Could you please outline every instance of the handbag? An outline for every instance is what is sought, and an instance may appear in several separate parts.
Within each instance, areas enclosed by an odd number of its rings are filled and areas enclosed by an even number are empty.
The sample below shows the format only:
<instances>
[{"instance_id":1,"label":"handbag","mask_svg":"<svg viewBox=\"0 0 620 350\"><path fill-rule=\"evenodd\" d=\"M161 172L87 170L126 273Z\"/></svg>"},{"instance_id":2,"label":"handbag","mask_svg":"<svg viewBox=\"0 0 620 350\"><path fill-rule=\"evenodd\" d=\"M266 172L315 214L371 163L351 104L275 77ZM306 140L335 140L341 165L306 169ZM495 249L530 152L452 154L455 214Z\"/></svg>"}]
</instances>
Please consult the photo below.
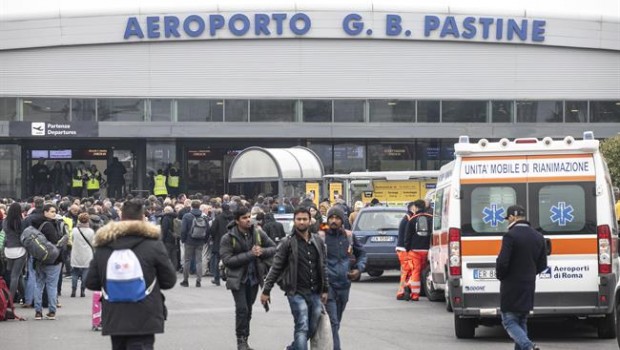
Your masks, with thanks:
<instances>
[{"instance_id":1,"label":"handbag","mask_svg":"<svg viewBox=\"0 0 620 350\"><path fill-rule=\"evenodd\" d=\"M319 322L315 333L310 342L310 350L333 350L333 337L330 319L323 305Z\"/></svg>"},{"instance_id":2,"label":"handbag","mask_svg":"<svg viewBox=\"0 0 620 350\"><path fill-rule=\"evenodd\" d=\"M87 243L93 252L94 252L94 248L93 247L90 243L86 238L82 232L79 227L76 226L76 227L86 243Z\"/></svg>"}]
</instances>

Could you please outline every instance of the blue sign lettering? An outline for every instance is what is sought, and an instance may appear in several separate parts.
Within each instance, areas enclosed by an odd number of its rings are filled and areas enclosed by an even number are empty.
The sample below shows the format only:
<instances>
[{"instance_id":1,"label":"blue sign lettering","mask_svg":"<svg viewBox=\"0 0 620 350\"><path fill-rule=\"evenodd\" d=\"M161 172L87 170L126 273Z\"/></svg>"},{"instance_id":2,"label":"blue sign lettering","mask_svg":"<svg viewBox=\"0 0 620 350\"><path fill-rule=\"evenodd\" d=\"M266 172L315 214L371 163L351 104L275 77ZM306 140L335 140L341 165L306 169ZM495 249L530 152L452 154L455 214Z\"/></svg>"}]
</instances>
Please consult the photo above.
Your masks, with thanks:
<instances>
[{"instance_id":1,"label":"blue sign lettering","mask_svg":"<svg viewBox=\"0 0 620 350\"><path fill-rule=\"evenodd\" d=\"M346 34L353 36L359 35L363 30L365 24L361 21L362 17L357 14L353 13L346 16L343 21L343 28Z\"/></svg>"},{"instance_id":2,"label":"blue sign lettering","mask_svg":"<svg viewBox=\"0 0 620 350\"><path fill-rule=\"evenodd\" d=\"M375 32L386 37L405 37L414 39L433 38L457 40L481 40L533 42L541 42L545 40L546 20L538 20L507 18L446 16L426 15L421 23L408 20L400 14L385 14L385 22L375 19L372 23L383 25L385 28L365 28L365 22L359 13L349 13L342 20L342 33L351 36L358 36L363 33L368 37L372 37ZM222 31L226 34L241 37L252 35L256 37L269 37L273 34L278 36L287 35L304 36L312 31L312 19L308 14L301 12L291 14L283 13L258 13L251 15L237 13L229 15L217 14L202 15L190 14L184 18L172 15L160 16L145 16L143 24L137 16L128 17L123 39L144 39L146 34L146 39L177 38L200 38L208 27L209 37L216 37ZM423 37L416 38L413 34L423 32Z\"/></svg>"},{"instance_id":3,"label":"blue sign lettering","mask_svg":"<svg viewBox=\"0 0 620 350\"><path fill-rule=\"evenodd\" d=\"M402 20L401 16L397 15L389 14L386 17L386 35L389 36L396 36L400 35L402 31L402 27L401 24Z\"/></svg>"}]
</instances>

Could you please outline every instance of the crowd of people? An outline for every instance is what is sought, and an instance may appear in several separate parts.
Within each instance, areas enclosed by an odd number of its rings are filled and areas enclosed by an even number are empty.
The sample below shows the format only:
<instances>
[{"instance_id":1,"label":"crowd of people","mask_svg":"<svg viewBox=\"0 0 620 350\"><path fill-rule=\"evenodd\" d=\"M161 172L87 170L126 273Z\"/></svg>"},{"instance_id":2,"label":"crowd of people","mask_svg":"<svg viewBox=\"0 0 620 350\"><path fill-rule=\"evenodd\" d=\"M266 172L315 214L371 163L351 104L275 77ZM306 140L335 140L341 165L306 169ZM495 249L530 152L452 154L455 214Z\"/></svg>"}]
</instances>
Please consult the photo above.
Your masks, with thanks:
<instances>
[{"instance_id":1,"label":"crowd of people","mask_svg":"<svg viewBox=\"0 0 620 350\"><path fill-rule=\"evenodd\" d=\"M356 280L364 269L366 257L362 246L351 233L349 218L353 213L340 197L333 203L323 199L318 207L310 197L290 200L261 196L251 199L240 196L209 197L199 193L189 196L184 195L160 197L152 195L145 199L127 196L123 200L50 196L34 197L24 201L4 200L0 205L1 224L0 240L0 273L9 284L11 297L23 309L34 309L34 319L56 319L61 303L63 277L71 279L70 297L85 297L85 288L105 291L105 263L113 250L128 247L141 257L141 265L152 261L143 257L161 248L165 261L160 261L155 274L151 276L152 267L143 266L145 282L149 285L157 280L157 290L171 288L176 284L176 272L181 276L179 286L190 287L190 277L194 276L193 286L201 288L202 278L209 276L213 285L220 286L222 280L221 271L226 273L226 287L231 291L235 305L237 348L242 350L251 349L248 343L252 307L258 296L259 287L264 286L260 301L268 306L271 290L282 273L289 276L281 287L289 299L295 322L295 339L288 349L306 349L308 341L316 330L319 314L323 303L330 318L335 349L340 349L338 330L347 303L351 280ZM152 348L155 333L163 332L163 321L150 327L152 334L131 334L131 324L119 332L119 325L109 321L128 311L121 308L103 319L103 333L112 336L113 348L123 348L127 344L136 342ZM54 262L43 263L29 255L20 238L23 231L35 227L52 245L67 240ZM286 232L282 224L273 218L276 213L293 213L293 232ZM103 309L114 310L116 305L102 297ZM140 242L150 240L157 241L146 251ZM156 298L157 293L151 291L147 298Z\"/></svg>"}]
</instances>

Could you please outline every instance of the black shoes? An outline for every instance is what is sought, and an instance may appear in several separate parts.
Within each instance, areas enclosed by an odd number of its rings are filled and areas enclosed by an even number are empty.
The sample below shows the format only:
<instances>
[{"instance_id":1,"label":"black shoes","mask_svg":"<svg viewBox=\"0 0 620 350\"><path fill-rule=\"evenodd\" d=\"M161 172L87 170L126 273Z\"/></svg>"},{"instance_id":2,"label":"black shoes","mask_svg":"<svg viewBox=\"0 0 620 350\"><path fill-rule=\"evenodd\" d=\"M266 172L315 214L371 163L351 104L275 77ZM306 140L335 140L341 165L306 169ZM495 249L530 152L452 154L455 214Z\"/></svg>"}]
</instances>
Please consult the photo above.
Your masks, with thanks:
<instances>
[{"instance_id":1,"label":"black shoes","mask_svg":"<svg viewBox=\"0 0 620 350\"><path fill-rule=\"evenodd\" d=\"M200 281L196 281L195 287L196 286L197 287L201 287L201 282Z\"/></svg>"},{"instance_id":2,"label":"black shoes","mask_svg":"<svg viewBox=\"0 0 620 350\"><path fill-rule=\"evenodd\" d=\"M217 286L220 286L220 282L215 280L216 279L212 279L211 282L213 284Z\"/></svg>"},{"instance_id":3,"label":"black shoes","mask_svg":"<svg viewBox=\"0 0 620 350\"><path fill-rule=\"evenodd\" d=\"M187 280L182 280L184 281L180 282L180 286L185 287L189 287L189 284Z\"/></svg>"}]
</instances>

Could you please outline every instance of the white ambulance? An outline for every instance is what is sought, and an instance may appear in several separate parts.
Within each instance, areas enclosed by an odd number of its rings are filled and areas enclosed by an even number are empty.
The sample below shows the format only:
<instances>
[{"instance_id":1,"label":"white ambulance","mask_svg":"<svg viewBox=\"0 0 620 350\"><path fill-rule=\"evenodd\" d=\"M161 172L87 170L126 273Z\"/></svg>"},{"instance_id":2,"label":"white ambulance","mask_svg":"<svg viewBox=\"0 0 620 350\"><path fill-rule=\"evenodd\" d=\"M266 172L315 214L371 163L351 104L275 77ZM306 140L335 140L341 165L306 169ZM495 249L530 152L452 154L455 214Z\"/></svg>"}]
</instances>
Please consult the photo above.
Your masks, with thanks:
<instances>
[{"instance_id":1,"label":"white ambulance","mask_svg":"<svg viewBox=\"0 0 620 350\"><path fill-rule=\"evenodd\" d=\"M535 301L532 317L575 317L596 319L599 338L614 338L617 330L618 297L620 293L616 293L618 274L618 228L615 219L612 185L607 166L599 151L599 141L595 140L591 132L586 132L582 141L569 136L561 140L529 138L491 142L484 139L472 144L464 135L455 146L455 160L441 168L434 200L434 227L429 259L430 270L426 274L426 291L429 298L436 299L444 293L448 307L454 311L455 334L459 338L473 338L478 325L497 324L500 316L500 283L495 276L495 262L501 247L502 235L507 231L506 210L510 205L519 204L525 207L528 221L545 236L548 248L548 268L537 277Z\"/></svg>"}]
</instances>

